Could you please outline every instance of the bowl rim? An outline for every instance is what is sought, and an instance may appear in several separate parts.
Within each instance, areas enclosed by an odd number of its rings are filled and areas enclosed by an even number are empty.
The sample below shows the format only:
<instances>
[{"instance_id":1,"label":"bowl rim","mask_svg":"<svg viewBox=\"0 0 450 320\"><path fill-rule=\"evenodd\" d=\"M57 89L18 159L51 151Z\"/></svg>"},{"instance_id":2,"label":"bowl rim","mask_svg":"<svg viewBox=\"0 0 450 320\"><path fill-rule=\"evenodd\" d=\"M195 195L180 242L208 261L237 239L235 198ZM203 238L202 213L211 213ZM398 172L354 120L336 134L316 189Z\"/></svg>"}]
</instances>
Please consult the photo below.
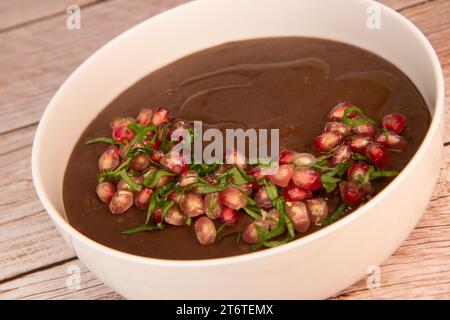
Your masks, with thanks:
<instances>
[{"instance_id":1,"label":"bowl rim","mask_svg":"<svg viewBox=\"0 0 450 320\"><path fill-rule=\"evenodd\" d=\"M347 216L326 227L293 241L274 248L238 255L218 258L186 260L164 259L141 256L117 250L92 240L71 226L69 222L65 220L52 203L42 183L41 178L39 156L41 142L44 137L44 128L47 124L49 115L55 107L58 96L68 85L69 80L78 74L81 68L90 63L94 58L115 43L144 26L150 20L155 21L163 18L167 15L182 10L188 6L200 5L207 0L184 3L183 4L149 18L141 22L117 36L93 53L90 57L77 67L75 71L67 78L52 98L46 108L40 121L34 137L32 149L31 165L33 182L38 196L48 214L58 228L64 231L71 243L73 237L90 248L107 255L138 264L185 268L192 267L227 266L282 254L297 247L301 247L325 237L355 220L360 218L386 197L386 195L410 175L431 144L436 135L440 133L444 110L444 81L443 72L437 55L429 41L421 31L409 20L394 10L381 3L371 0L362 0L364 2L376 4L380 6L383 13L392 16L409 29L425 49L431 61L435 75L434 80L436 84L434 111L432 115L432 120L427 132L419 148L398 176L368 202ZM361 2L361 0L351 0L355 2ZM76 248L72 247L76 252Z\"/></svg>"}]
</instances>

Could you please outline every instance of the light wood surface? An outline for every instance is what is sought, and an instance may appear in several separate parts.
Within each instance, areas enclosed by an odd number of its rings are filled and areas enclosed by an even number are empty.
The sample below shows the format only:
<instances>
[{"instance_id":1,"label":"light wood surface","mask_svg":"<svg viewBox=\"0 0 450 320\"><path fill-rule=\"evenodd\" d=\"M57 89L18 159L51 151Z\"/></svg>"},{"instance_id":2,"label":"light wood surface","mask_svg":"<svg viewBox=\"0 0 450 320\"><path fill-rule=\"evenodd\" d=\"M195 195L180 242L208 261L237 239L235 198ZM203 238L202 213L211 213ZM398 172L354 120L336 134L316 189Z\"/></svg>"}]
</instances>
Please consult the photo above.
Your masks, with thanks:
<instances>
[{"instance_id":1,"label":"light wood surface","mask_svg":"<svg viewBox=\"0 0 450 320\"><path fill-rule=\"evenodd\" d=\"M121 299L86 269L64 242L52 224L35 194L31 178L30 165L31 145L37 123L46 105L59 86L82 61L112 38L144 19L184 2L186 0L119 0L97 1L91 0L69 1L82 5L82 30L67 30L65 26L66 15L65 10L66 2L57 0L33 1L34 7L29 9L31 1L19 0L14 7L11 1L0 2L0 118L0 165L3 170L0 181L0 299ZM439 181L431 201L419 224L402 246L381 267L381 289L367 289L365 278L337 295L335 299L388 299L395 298L450 299L450 175L450 146L447 146ZM450 0L384 0L383 2L413 21L428 37L439 55L446 78L446 118L449 119L450 79ZM66 285L71 276L70 271L78 266L80 270L81 288L77 290ZM450 142L449 121L445 123L445 142Z\"/></svg>"}]
</instances>

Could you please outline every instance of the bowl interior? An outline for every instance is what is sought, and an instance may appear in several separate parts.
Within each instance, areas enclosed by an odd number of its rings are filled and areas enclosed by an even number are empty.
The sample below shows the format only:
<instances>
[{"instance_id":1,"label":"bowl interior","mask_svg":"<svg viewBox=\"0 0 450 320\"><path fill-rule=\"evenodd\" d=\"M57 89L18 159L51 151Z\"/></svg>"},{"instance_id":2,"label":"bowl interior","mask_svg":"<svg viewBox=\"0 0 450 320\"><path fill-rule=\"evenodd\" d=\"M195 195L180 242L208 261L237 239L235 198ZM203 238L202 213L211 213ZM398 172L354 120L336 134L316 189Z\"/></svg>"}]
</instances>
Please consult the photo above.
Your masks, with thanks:
<instances>
[{"instance_id":1,"label":"bowl interior","mask_svg":"<svg viewBox=\"0 0 450 320\"><path fill-rule=\"evenodd\" d=\"M64 216L62 189L64 175L68 159L80 135L94 117L119 94L150 72L191 53L230 41L281 36L302 36L323 38L352 44L377 54L397 66L414 82L429 106L433 115L441 87L439 65L429 43L411 23L388 8L370 1L353 0L341 1L317 0L243 0L239 1L217 0L213 1L199 0L167 12L144 22L115 39L97 52L75 71L59 90L50 103L40 123L33 148L33 175L39 196L52 217ZM381 27L378 31L367 28L367 21L375 10L379 10Z\"/></svg>"}]
</instances>

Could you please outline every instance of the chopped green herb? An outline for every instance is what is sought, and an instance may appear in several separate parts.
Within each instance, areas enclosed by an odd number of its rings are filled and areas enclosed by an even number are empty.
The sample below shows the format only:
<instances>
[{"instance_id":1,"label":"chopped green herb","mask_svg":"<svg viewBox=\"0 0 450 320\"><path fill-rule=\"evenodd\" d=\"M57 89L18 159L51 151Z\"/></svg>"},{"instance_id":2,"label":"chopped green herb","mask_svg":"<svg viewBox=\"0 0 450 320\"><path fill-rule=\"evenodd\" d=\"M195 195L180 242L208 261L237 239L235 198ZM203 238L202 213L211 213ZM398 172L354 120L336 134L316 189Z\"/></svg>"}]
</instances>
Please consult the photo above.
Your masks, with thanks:
<instances>
[{"instance_id":1,"label":"chopped green herb","mask_svg":"<svg viewBox=\"0 0 450 320\"><path fill-rule=\"evenodd\" d=\"M95 138L89 139L85 141L85 144L91 144L99 142L102 142L112 144L117 144L117 143L114 139L105 137L98 137L100 138Z\"/></svg>"},{"instance_id":2,"label":"chopped green herb","mask_svg":"<svg viewBox=\"0 0 450 320\"><path fill-rule=\"evenodd\" d=\"M164 169L159 169L161 170L157 170L153 171L144 179L143 184L149 188L154 188L162 177L167 176L173 176L174 174Z\"/></svg>"},{"instance_id":3,"label":"chopped green herb","mask_svg":"<svg viewBox=\"0 0 450 320\"><path fill-rule=\"evenodd\" d=\"M135 228L125 230L120 233L127 235L130 235L141 232L145 231L149 231L162 230L162 227L160 226L156 226L146 224L142 225L141 225Z\"/></svg>"},{"instance_id":4,"label":"chopped green herb","mask_svg":"<svg viewBox=\"0 0 450 320\"><path fill-rule=\"evenodd\" d=\"M123 168L120 172L120 175L123 180L133 189L136 191L140 192L142 188L141 185L140 185L133 181L131 177L128 175L126 170L124 169Z\"/></svg>"},{"instance_id":5,"label":"chopped green herb","mask_svg":"<svg viewBox=\"0 0 450 320\"><path fill-rule=\"evenodd\" d=\"M331 216L324 220L322 222L323 225L328 225L334 222L339 218L340 218L347 208L347 205L344 203L342 203L332 214Z\"/></svg>"},{"instance_id":6,"label":"chopped green herb","mask_svg":"<svg viewBox=\"0 0 450 320\"><path fill-rule=\"evenodd\" d=\"M370 180L374 180L383 177L394 177L398 175L400 173L396 171L376 171L372 173L370 177Z\"/></svg>"}]
</instances>

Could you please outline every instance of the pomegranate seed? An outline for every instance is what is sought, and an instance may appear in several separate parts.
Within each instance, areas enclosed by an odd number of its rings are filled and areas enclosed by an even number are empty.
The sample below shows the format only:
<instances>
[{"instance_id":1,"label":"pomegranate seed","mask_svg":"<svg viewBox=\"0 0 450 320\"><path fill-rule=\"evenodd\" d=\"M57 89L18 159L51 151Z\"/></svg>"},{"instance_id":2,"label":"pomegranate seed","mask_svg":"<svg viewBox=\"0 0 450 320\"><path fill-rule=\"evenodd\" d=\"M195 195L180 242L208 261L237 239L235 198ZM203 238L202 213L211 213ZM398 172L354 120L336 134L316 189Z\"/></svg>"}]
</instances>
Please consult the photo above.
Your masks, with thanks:
<instances>
[{"instance_id":1,"label":"pomegranate seed","mask_svg":"<svg viewBox=\"0 0 450 320\"><path fill-rule=\"evenodd\" d=\"M264 177L264 176L260 167L259 166L251 169L250 169L248 173L249 175L254 177L252 184L253 189L257 190L258 189L262 187L262 185L260 185L256 182L259 180Z\"/></svg>"},{"instance_id":2,"label":"pomegranate seed","mask_svg":"<svg viewBox=\"0 0 450 320\"><path fill-rule=\"evenodd\" d=\"M353 133L360 136L367 136L372 137L376 135L377 131L376 127L374 125L370 124L362 124L353 127L352 130Z\"/></svg>"},{"instance_id":3,"label":"pomegranate seed","mask_svg":"<svg viewBox=\"0 0 450 320\"><path fill-rule=\"evenodd\" d=\"M185 157L178 155L174 152L169 152L163 156L160 160L160 164L173 173L181 175L182 174L188 170L189 166L186 162L186 161Z\"/></svg>"},{"instance_id":4,"label":"pomegranate seed","mask_svg":"<svg viewBox=\"0 0 450 320\"><path fill-rule=\"evenodd\" d=\"M263 214L263 220L269 222L269 229L273 229L277 227L279 220L279 212L274 208L273 208L267 212L265 216Z\"/></svg>"},{"instance_id":5,"label":"pomegranate seed","mask_svg":"<svg viewBox=\"0 0 450 320\"><path fill-rule=\"evenodd\" d=\"M114 140L116 140L118 143L129 142L135 137L134 133L129 127L125 126L117 128L113 131L113 132L112 136Z\"/></svg>"},{"instance_id":6,"label":"pomegranate seed","mask_svg":"<svg viewBox=\"0 0 450 320\"><path fill-rule=\"evenodd\" d=\"M286 187L291 179L294 172L294 167L291 165L283 164L278 167L278 168L277 172L275 174L271 175L268 176L269 180L276 185L282 187Z\"/></svg>"},{"instance_id":7,"label":"pomegranate seed","mask_svg":"<svg viewBox=\"0 0 450 320\"><path fill-rule=\"evenodd\" d=\"M366 157L376 166L379 167L383 167L388 161L390 157L389 153L386 149L385 147L378 143L372 143L367 146L365 152Z\"/></svg>"},{"instance_id":8,"label":"pomegranate seed","mask_svg":"<svg viewBox=\"0 0 450 320\"><path fill-rule=\"evenodd\" d=\"M357 162L355 163L354 163L348 168L347 173L347 179L350 181L361 181L362 178L363 180L369 168L368 164L364 162Z\"/></svg>"},{"instance_id":9,"label":"pomegranate seed","mask_svg":"<svg viewBox=\"0 0 450 320\"><path fill-rule=\"evenodd\" d=\"M161 223L162 221L162 208L158 208L153 214L152 216L155 223Z\"/></svg>"},{"instance_id":10,"label":"pomegranate seed","mask_svg":"<svg viewBox=\"0 0 450 320\"><path fill-rule=\"evenodd\" d=\"M315 163L316 161L316 157L313 155L309 153L297 153L297 154L292 161L293 165L297 167L304 166L308 166Z\"/></svg>"},{"instance_id":11,"label":"pomegranate seed","mask_svg":"<svg viewBox=\"0 0 450 320\"><path fill-rule=\"evenodd\" d=\"M247 160L245 156L237 151L228 151L226 154L226 159L225 163L230 165L234 165L240 168L241 169L245 169L247 165Z\"/></svg>"},{"instance_id":12,"label":"pomegranate seed","mask_svg":"<svg viewBox=\"0 0 450 320\"><path fill-rule=\"evenodd\" d=\"M110 121L109 126L111 129L113 131L118 128L122 127L126 127L130 124L135 122L135 120L133 118L129 117L120 117L118 118L114 118L114 119Z\"/></svg>"},{"instance_id":13,"label":"pomegranate seed","mask_svg":"<svg viewBox=\"0 0 450 320\"><path fill-rule=\"evenodd\" d=\"M195 217L201 215L205 212L204 208L204 204L202 196L193 192L189 192L184 194L181 198L180 206L185 215L189 217Z\"/></svg>"},{"instance_id":14,"label":"pomegranate seed","mask_svg":"<svg viewBox=\"0 0 450 320\"><path fill-rule=\"evenodd\" d=\"M341 163L346 163L350 161L352 157L352 152L350 146L346 145L347 144L343 144L338 147L337 147L333 153L333 156L331 160L331 165L335 166Z\"/></svg>"},{"instance_id":15,"label":"pomegranate seed","mask_svg":"<svg viewBox=\"0 0 450 320\"><path fill-rule=\"evenodd\" d=\"M139 209L144 209L148 208L150 200L150 198L153 192L153 190L149 188L143 187L141 191L137 193L134 199L134 206Z\"/></svg>"},{"instance_id":16,"label":"pomegranate seed","mask_svg":"<svg viewBox=\"0 0 450 320\"><path fill-rule=\"evenodd\" d=\"M152 160L156 162L158 162L164 157L164 153L162 151L158 150L154 152L151 155Z\"/></svg>"},{"instance_id":17,"label":"pomegranate seed","mask_svg":"<svg viewBox=\"0 0 450 320\"><path fill-rule=\"evenodd\" d=\"M328 116L329 119L333 121L342 121L344 114L344 112L345 110L353 105L351 102L342 102L333 107Z\"/></svg>"},{"instance_id":18,"label":"pomegranate seed","mask_svg":"<svg viewBox=\"0 0 450 320\"><path fill-rule=\"evenodd\" d=\"M110 203L109 204L109 208L112 214L122 214L130 208L133 204L133 197L134 197L132 192L123 190L118 190L112 198Z\"/></svg>"},{"instance_id":19,"label":"pomegranate seed","mask_svg":"<svg viewBox=\"0 0 450 320\"><path fill-rule=\"evenodd\" d=\"M214 193L210 193L204 196L204 204L205 212L208 217L213 220L220 218L221 212L221 206L219 202L219 194L220 193L216 192Z\"/></svg>"},{"instance_id":20,"label":"pomegranate seed","mask_svg":"<svg viewBox=\"0 0 450 320\"><path fill-rule=\"evenodd\" d=\"M314 148L319 152L327 152L331 150L335 147L342 141L342 137L338 132L334 131L330 132L327 132L323 133L315 138L314 141Z\"/></svg>"},{"instance_id":21,"label":"pomegranate seed","mask_svg":"<svg viewBox=\"0 0 450 320\"><path fill-rule=\"evenodd\" d=\"M138 172L140 172L144 171L149 167L150 163L150 157L146 154L140 152L135 155L131 161L130 166L132 169Z\"/></svg>"},{"instance_id":22,"label":"pomegranate seed","mask_svg":"<svg viewBox=\"0 0 450 320\"><path fill-rule=\"evenodd\" d=\"M286 149L285 149L281 151L279 155L279 163L282 164L291 164L294 158L298 153L294 151Z\"/></svg>"},{"instance_id":23,"label":"pomegranate seed","mask_svg":"<svg viewBox=\"0 0 450 320\"><path fill-rule=\"evenodd\" d=\"M147 126L151 124L152 122L153 110L149 108L146 108L142 109L136 119L138 123L144 126Z\"/></svg>"},{"instance_id":24,"label":"pomegranate seed","mask_svg":"<svg viewBox=\"0 0 450 320\"><path fill-rule=\"evenodd\" d=\"M182 194L179 193L175 191L171 192L167 199L170 201L172 201L177 204L179 204L181 200Z\"/></svg>"},{"instance_id":25,"label":"pomegranate seed","mask_svg":"<svg viewBox=\"0 0 450 320\"><path fill-rule=\"evenodd\" d=\"M122 179L118 182L117 186L117 190L121 190L134 192L135 191L126 181ZM140 185L142 185L143 179L142 177L131 176L130 178L137 184Z\"/></svg>"},{"instance_id":26,"label":"pomegranate seed","mask_svg":"<svg viewBox=\"0 0 450 320\"><path fill-rule=\"evenodd\" d=\"M309 168L303 167L299 167L294 170L294 175L293 173L292 179L295 185L303 189L309 190L313 191L319 189L321 185L320 178L320 174L314 170Z\"/></svg>"},{"instance_id":27,"label":"pomegranate seed","mask_svg":"<svg viewBox=\"0 0 450 320\"><path fill-rule=\"evenodd\" d=\"M329 213L328 207L327 203L325 199L321 197L317 197L310 199L306 200L306 205L309 217L311 221L312 222L316 224L320 223L323 219L326 219Z\"/></svg>"},{"instance_id":28,"label":"pomegranate seed","mask_svg":"<svg viewBox=\"0 0 450 320\"><path fill-rule=\"evenodd\" d=\"M381 144L388 147L388 148L396 150L402 150L406 148L407 142L405 138L393 132L390 132L386 133L382 132L377 136L376 141ZM386 137L387 135L387 139L386 141Z\"/></svg>"},{"instance_id":29,"label":"pomegranate seed","mask_svg":"<svg viewBox=\"0 0 450 320\"><path fill-rule=\"evenodd\" d=\"M393 133L399 134L402 132L406 125L407 121L406 122L406 117L398 113L390 113L392 114L385 115L382 119L382 126L390 131L395 132Z\"/></svg>"},{"instance_id":30,"label":"pomegranate seed","mask_svg":"<svg viewBox=\"0 0 450 320\"><path fill-rule=\"evenodd\" d=\"M173 180L173 176L165 176L161 177L155 186L156 189L158 189L164 186Z\"/></svg>"},{"instance_id":31,"label":"pomegranate seed","mask_svg":"<svg viewBox=\"0 0 450 320\"><path fill-rule=\"evenodd\" d=\"M186 186L197 182L198 180L198 173L194 170L188 170L181 175L179 179L178 186L182 188Z\"/></svg>"},{"instance_id":32,"label":"pomegranate seed","mask_svg":"<svg viewBox=\"0 0 450 320\"><path fill-rule=\"evenodd\" d=\"M187 218L178 206L172 206L168 211L164 219L166 223L177 226L181 226L186 224Z\"/></svg>"},{"instance_id":33,"label":"pomegranate seed","mask_svg":"<svg viewBox=\"0 0 450 320\"><path fill-rule=\"evenodd\" d=\"M112 145L108 147L108 148L100 157L98 161L98 165L99 169L100 172L107 171L111 171L118 167L120 165L120 161L119 150L116 145Z\"/></svg>"},{"instance_id":34,"label":"pomegranate seed","mask_svg":"<svg viewBox=\"0 0 450 320\"><path fill-rule=\"evenodd\" d=\"M198 240L200 244L205 245L211 244L215 242L216 236L216 229L214 223L207 217L201 217L195 222L195 226L194 226L197 239Z\"/></svg>"},{"instance_id":35,"label":"pomegranate seed","mask_svg":"<svg viewBox=\"0 0 450 320\"><path fill-rule=\"evenodd\" d=\"M116 192L116 188L115 185L109 182L102 182L97 185L96 191L99 198L102 202L106 203L110 203L111 200Z\"/></svg>"},{"instance_id":36,"label":"pomegranate seed","mask_svg":"<svg viewBox=\"0 0 450 320\"><path fill-rule=\"evenodd\" d=\"M247 198L245 194L241 191L238 189L234 187L230 187L219 193L219 200L221 204L225 206L234 210L238 210L242 208L247 205Z\"/></svg>"},{"instance_id":37,"label":"pomegranate seed","mask_svg":"<svg viewBox=\"0 0 450 320\"><path fill-rule=\"evenodd\" d=\"M350 132L351 128L352 127L341 122L335 122L337 121L333 122L330 122L326 123L324 130L324 132L337 132L343 137L347 136Z\"/></svg>"},{"instance_id":38,"label":"pomegranate seed","mask_svg":"<svg viewBox=\"0 0 450 320\"><path fill-rule=\"evenodd\" d=\"M228 207L224 206L221 211L220 218L221 222L224 224L235 224L238 218L238 211L232 209Z\"/></svg>"},{"instance_id":39,"label":"pomegranate seed","mask_svg":"<svg viewBox=\"0 0 450 320\"><path fill-rule=\"evenodd\" d=\"M310 222L306 206L303 202L299 201L294 201L292 202L286 202L287 210L287 214L292 221L295 230L302 233L307 231L310 225Z\"/></svg>"},{"instance_id":40,"label":"pomegranate seed","mask_svg":"<svg viewBox=\"0 0 450 320\"><path fill-rule=\"evenodd\" d=\"M242 239L247 243L249 244L253 244L258 243L259 239L259 234L255 226L256 225L266 230L269 230L270 224L268 221L262 220L258 220L249 224L244 231L242 235Z\"/></svg>"},{"instance_id":41,"label":"pomegranate seed","mask_svg":"<svg viewBox=\"0 0 450 320\"><path fill-rule=\"evenodd\" d=\"M350 141L349 144L350 147L352 152L363 154L366 148L369 144L373 142L371 138L372 137L357 137Z\"/></svg>"},{"instance_id":42,"label":"pomegranate seed","mask_svg":"<svg viewBox=\"0 0 450 320\"><path fill-rule=\"evenodd\" d=\"M286 187L285 187L282 194L285 200L288 201L299 201L311 198L312 197L312 193L310 190L306 190L302 189L293 183L291 183Z\"/></svg>"},{"instance_id":43,"label":"pomegranate seed","mask_svg":"<svg viewBox=\"0 0 450 320\"><path fill-rule=\"evenodd\" d=\"M159 125L169 121L170 116L169 112L166 108L162 107L159 107L154 111L152 119L152 124L156 126L160 126Z\"/></svg>"},{"instance_id":44,"label":"pomegranate seed","mask_svg":"<svg viewBox=\"0 0 450 320\"><path fill-rule=\"evenodd\" d=\"M235 185L235 187L241 191L246 195L248 196L252 193L253 189L253 184L251 183L243 183L245 184Z\"/></svg>"},{"instance_id":45,"label":"pomegranate seed","mask_svg":"<svg viewBox=\"0 0 450 320\"><path fill-rule=\"evenodd\" d=\"M261 188L259 189L258 189L255 195L255 201L257 206L263 208L272 208L273 206L271 201L266 190L266 188Z\"/></svg>"},{"instance_id":46,"label":"pomegranate seed","mask_svg":"<svg viewBox=\"0 0 450 320\"><path fill-rule=\"evenodd\" d=\"M366 193L366 188L362 185L355 181L344 181L339 184L339 187L341 199L350 206L355 206L359 205L362 201Z\"/></svg>"}]
</instances>

